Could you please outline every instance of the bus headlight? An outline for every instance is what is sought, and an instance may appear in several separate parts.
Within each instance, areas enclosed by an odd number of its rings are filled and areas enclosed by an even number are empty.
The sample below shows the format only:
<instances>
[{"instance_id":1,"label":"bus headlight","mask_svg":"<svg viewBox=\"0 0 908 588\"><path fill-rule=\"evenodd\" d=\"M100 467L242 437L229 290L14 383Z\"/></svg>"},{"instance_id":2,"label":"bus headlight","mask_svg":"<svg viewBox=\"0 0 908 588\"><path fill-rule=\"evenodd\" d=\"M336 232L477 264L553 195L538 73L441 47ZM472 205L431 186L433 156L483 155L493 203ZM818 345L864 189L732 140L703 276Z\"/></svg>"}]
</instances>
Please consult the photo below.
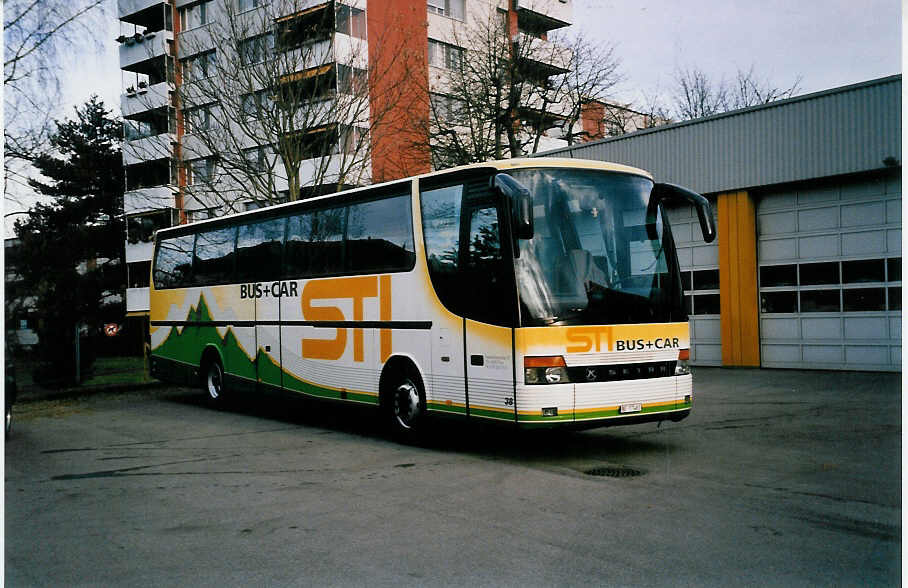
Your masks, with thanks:
<instances>
[{"instance_id":1,"label":"bus headlight","mask_svg":"<svg viewBox=\"0 0 908 588\"><path fill-rule=\"evenodd\" d=\"M524 369L525 383L529 385L538 384L561 384L570 382L565 362L563 356L531 356L524 358Z\"/></svg>"},{"instance_id":2,"label":"bus headlight","mask_svg":"<svg viewBox=\"0 0 908 588\"><path fill-rule=\"evenodd\" d=\"M691 374L690 370L689 359L690 354L689 349L683 349L679 351L679 356L677 362L676 361L675 374L677 376Z\"/></svg>"}]
</instances>

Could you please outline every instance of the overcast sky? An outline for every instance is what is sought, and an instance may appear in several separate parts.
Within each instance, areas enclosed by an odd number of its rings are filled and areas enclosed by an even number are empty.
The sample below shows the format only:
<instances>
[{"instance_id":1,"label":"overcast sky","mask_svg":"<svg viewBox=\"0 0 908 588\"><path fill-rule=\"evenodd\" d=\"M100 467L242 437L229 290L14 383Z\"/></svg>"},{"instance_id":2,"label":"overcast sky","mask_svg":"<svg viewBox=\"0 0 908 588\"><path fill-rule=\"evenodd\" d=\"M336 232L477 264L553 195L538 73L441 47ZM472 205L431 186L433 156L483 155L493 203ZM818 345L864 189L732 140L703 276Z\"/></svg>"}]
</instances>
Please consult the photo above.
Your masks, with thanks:
<instances>
[{"instance_id":1,"label":"overcast sky","mask_svg":"<svg viewBox=\"0 0 908 588\"><path fill-rule=\"evenodd\" d=\"M899 0L713 0L696 2L679 0L574 0L574 22L593 37L615 44L626 81L616 90L615 98L627 102L641 101L642 96L670 95L673 87L672 75L678 68L699 68L716 80L733 78L737 69L748 69L752 64L757 75L780 87L787 87L800 77L800 93L807 93L900 73L901 13ZM83 103L93 92L101 96L107 105L118 112L122 84L118 61L116 2L109 2L109 29L96 31L107 49L100 54L70 55L65 70L70 72L64 83L59 116L70 116L74 105Z\"/></svg>"},{"instance_id":2,"label":"overcast sky","mask_svg":"<svg viewBox=\"0 0 908 588\"><path fill-rule=\"evenodd\" d=\"M715 1L651 0L574 0L574 22L591 34L614 43L627 80L619 90L621 99L634 100L642 92L668 94L673 87L672 74L679 68L700 68L713 78L733 79L737 69L750 68L779 87L788 87L801 76L800 93L807 93L900 73L901 9L899 0L727 0Z\"/></svg>"},{"instance_id":3,"label":"overcast sky","mask_svg":"<svg viewBox=\"0 0 908 588\"><path fill-rule=\"evenodd\" d=\"M900 73L901 9L899 0L712 0L706 1L660 0L574 0L574 23L596 38L614 43L626 78L616 97L628 101L638 99L642 91L649 95L671 93L673 72L679 68L698 67L715 79L733 78L738 68L747 69L753 65L757 74L784 88L801 76L801 94ZM65 94L70 106L84 101L93 91L118 109L122 78L118 66L118 46L114 39L119 33L112 2L110 30L98 32L107 42L104 55L75 56Z\"/></svg>"}]
</instances>

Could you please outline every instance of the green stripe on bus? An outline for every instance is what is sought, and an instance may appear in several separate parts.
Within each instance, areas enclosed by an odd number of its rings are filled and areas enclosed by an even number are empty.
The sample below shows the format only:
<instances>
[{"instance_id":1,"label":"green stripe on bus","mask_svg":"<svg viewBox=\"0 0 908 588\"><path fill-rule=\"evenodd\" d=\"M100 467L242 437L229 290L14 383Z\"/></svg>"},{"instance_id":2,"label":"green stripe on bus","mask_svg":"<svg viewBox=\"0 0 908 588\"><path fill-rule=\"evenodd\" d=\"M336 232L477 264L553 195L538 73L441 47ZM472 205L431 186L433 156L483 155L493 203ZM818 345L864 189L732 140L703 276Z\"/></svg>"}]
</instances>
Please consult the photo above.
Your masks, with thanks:
<instances>
[{"instance_id":1,"label":"green stripe on bus","mask_svg":"<svg viewBox=\"0 0 908 588\"><path fill-rule=\"evenodd\" d=\"M470 409L470 415L475 416L494 419L512 421L514 420L514 415L513 411L501 411L479 408L475 408L471 406Z\"/></svg>"},{"instance_id":2,"label":"green stripe on bus","mask_svg":"<svg viewBox=\"0 0 908 588\"><path fill-rule=\"evenodd\" d=\"M435 402L427 402L427 410L434 411L458 414L465 414L466 412L465 408L461 406L453 405L448 405L443 403Z\"/></svg>"}]
</instances>

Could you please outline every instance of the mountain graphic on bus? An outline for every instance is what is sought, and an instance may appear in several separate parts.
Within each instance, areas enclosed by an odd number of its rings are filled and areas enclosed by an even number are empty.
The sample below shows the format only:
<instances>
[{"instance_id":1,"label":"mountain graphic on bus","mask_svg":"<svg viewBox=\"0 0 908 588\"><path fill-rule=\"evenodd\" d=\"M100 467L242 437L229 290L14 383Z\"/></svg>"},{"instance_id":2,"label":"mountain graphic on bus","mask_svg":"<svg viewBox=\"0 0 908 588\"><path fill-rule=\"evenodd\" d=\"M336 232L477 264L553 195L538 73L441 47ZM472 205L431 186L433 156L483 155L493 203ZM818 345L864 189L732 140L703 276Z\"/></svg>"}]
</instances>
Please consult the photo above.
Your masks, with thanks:
<instances>
[{"instance_id":1,"label":"mountain graphic on bus","mask_svg":"<svg viewBox=\"0 0 908 588\"><path fill-rule=\"evenodd\" d=\"M153 350L153 355L195 365L200 361L199 352L211 346L218 350L227 375L265 383L291 391L321 398L342 399L371 404L378 404L378 398L375 394L343 388L335 388L316 384L283 369L278 361L261 347L257 349L255 359L251 358L238 340L232 328L229 324L223 336L219 333L204 296L200 294L198 303L190 307L183 327L171 326L163 342Z\"/></svg>"}]
</instances>

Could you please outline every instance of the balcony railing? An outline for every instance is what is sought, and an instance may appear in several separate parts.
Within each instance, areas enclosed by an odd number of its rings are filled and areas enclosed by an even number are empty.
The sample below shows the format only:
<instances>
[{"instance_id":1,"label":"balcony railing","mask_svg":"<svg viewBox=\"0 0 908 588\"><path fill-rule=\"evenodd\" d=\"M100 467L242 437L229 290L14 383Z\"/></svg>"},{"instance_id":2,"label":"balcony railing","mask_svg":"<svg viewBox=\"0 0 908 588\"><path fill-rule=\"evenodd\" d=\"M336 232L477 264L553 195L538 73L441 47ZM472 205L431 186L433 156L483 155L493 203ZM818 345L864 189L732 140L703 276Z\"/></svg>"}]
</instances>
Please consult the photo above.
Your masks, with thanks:
<instances>
[{"instance_id":1,"label":"balcony railing","mask_svg":"<svg viewBox=\"0 0 908 588\"><path fill-rule=\"evenodd\" d=\"M128 20L132 17L140 13L155 7L159 7L162 12L167 9L169 9L166 0L117 0L117 9L118 19L123 20Z\"/></svg>"},{"instance_id":2,"label":"balcony railing","mask_svg":"<svg viewBox=\"0 0 908 588\"><path fill-rule=\"evenodd\" d=\"M547 31L568 26L572 23L572 0L515 0L515 3L519 21L530 28Z\"/></svg>"},{"instance_id":3,"label":"balcony railing","mask_svg":"<svg viewBox=\"0 0 908 588\"><path fill-rule=\"evenodd\" d=\"M126 302L127 312L136 312L147 311L150 309L149 294L150 291L148 287L142 288L126 288Z\"/></svg>"},{"instance_id":4,"label":"balcony railing","mask_svg":"<svg viewBox=\"0 0 908 588\"><path fill-rule=\"evenodd\" d=\"M529 63L540 68L548 75L552 75L569 71L571 66L572 53L570 49L556 45L548 41L540 39L524 33L519 33L520 53Z\"/></svg>"},{"instance_id":5,"label":"balcony railing","mask_svg":"<svg viewBox=\"0 0 908 588\"><path fill-rule=\"evenodd\" d=\"M128 118L147 111L164 107L171 106L170 92L173 88L173 84L166 82L161 82L150 86L141 83L128 87L125 93L121 95L121 110L123 118Z\"/></svg>"},{"instance_id":6,"label":"balcony railing","mask_svg":"<svg viewBox=\"0 0 908 588\"><path fill-rule=\"evenodd\" d=\"M153 242L142 242L134 243L125 242L125 258L127 263L131 263L151 260L153 251Z\"/></svg>"},{"instance_id":7,"label":"balcony railing","mask_svg":"<svg viewBox=\"0 0 908 588\"><path fill-rule=\"evenodd\" d=\"M161 134L132 140L125 141L122 148L123 160L124 165L132 165L148 161L172 157L173 153L173 145L176 140L175 135L168 133Z\"/></svg>"},{"instance_id":8,"label":"balcony railing","mask_svg":"<svg viewBox=\"0 0 908 588\"><path fill-rule=\"evenodd\" d=\"M127 191L124 195L124 213L128 215L155 210L171 208L175 208L175 197L174 190L176 189L171 186L157 186Z\"/></svg>"},{"instance_id":9,"label":"balcony railing","mask_svg":"<svg viewBox=\"0 0 908 588\"><path fill-rule=\"evenodd\" d=\"M173 32L164 30L145 34L138 33L130 37L125 37L119 48L120 68L129 70L142 63L170 54L170 43L173 39Z\"/></svg>"}]
</instances>

